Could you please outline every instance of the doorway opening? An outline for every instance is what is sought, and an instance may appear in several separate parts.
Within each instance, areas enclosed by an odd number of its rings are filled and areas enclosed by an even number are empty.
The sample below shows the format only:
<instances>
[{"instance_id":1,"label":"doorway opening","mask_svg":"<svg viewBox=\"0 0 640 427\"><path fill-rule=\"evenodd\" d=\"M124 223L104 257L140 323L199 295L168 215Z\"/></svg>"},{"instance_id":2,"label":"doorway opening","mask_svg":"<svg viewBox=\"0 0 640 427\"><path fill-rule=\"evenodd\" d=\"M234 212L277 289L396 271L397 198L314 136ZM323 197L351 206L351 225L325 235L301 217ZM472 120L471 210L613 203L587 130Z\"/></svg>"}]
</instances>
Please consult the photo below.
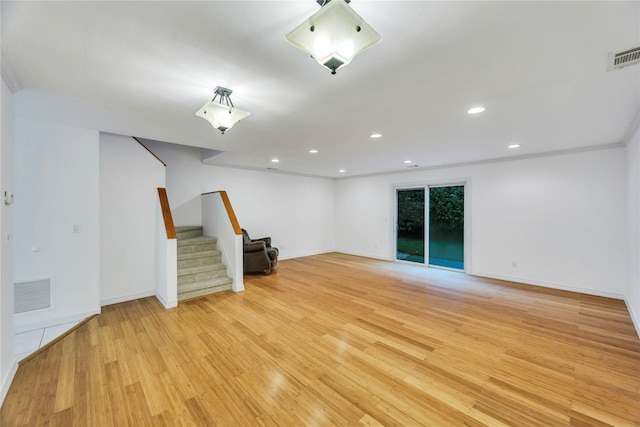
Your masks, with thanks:
<instances>
[{"instance_id":1,"label":"doorway opening","mask_svg":"<svg viewBox=\"0 0 640 427\"><path fill-rule=\"evenodd\" d=\"M398 189L396 192L397 208L396 245L396 259L401 260L419 263L425 263L425 188L418 188L414 189Z\"/></svg>"},{"instance_id":2,"label":"doorway opening","mask_svg":"<svg viewBox=\"0 0 640 427\"><path fill-rule=\"evenodd\" d=\"M437 267L464 270L464 201L465 189L464 185L446 185L396 189L396 260L412 262Z\"/></svg>"}]
</instances>

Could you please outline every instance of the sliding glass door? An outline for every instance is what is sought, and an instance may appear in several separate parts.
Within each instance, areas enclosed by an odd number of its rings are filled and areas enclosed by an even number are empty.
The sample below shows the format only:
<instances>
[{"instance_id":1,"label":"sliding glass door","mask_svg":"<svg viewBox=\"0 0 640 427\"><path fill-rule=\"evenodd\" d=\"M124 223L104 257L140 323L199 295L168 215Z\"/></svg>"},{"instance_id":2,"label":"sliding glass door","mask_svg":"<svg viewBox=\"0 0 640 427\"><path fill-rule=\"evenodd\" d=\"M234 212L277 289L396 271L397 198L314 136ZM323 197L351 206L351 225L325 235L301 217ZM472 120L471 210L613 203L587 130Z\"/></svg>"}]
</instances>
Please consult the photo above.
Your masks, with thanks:
<instances>
[{"instance_id":1,"label":"sliding glass door","mask_svg":"<svg viewBox=\"0 0 640 427\"><path fill-rule=\"evenodd\" d=\"M449 185L402 189L396 189L397 222L396 231L396 259L439 267L464 270L464 185Z\"/></svg>"},{"instance_id":2,"label":"sliding glass door","mask_svg":"<svg viewBox=\"0 0 640 427\"><path fill-rule=\"evenodd\" d=\"M399 260L424 263L425 259L425 191L423 187L416 189L397 189L396 194L397 198L396 257Z\"/></svg>"},{"instance_id":3,"label":"sliding glass door","mask_svg":"<svg viewBox=\"0 0 640 427\"><path fill-rule=\"evenodd\" d=\"M451 186L429 187L429 195L428 260L429 265L458 269L464 269L464 185Z\"/></svg>"}]
</instances>

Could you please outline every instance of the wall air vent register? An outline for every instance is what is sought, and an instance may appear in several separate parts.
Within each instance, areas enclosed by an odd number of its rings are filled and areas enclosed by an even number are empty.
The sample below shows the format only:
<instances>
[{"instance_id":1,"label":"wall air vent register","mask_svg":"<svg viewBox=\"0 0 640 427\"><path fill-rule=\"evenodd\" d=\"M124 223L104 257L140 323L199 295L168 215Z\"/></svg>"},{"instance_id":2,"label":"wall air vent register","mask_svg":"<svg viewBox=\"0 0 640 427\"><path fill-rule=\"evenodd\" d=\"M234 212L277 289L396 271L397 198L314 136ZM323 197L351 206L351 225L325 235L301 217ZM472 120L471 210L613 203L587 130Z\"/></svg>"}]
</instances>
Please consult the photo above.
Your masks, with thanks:
<instances>
[{"instance_id":1,"label":"wall air vent register","mask_svg":"<svg viewBox=\"0 0 640 427\"><path fill-rule=\"evenodd\" d=\"M622 52L609 54L609 64L608 69L611 70L615 69L619 69L635 64L640 63L640 47L636 47Z\"/></svg>"},{"instance_id":2,"label":"wall air vent register","mask_svg":"<svg viewBox=\"0 0 640 427\"><path fill-rule=\"evenodd\" d=\"M51 279L44 279L35 281L16 283L14 285L14 313L16 314L51 308Z\"/></svg>"}]
</instances>

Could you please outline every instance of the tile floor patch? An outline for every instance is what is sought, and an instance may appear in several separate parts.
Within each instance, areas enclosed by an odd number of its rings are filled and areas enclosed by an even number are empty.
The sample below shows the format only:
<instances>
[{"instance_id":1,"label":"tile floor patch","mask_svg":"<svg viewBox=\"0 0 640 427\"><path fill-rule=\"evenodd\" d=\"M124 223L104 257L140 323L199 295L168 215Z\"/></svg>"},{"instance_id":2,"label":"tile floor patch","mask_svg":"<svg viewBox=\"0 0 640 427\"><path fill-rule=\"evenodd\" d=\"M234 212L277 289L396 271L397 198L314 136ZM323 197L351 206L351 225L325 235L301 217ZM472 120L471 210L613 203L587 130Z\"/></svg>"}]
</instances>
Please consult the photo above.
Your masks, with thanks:
<instances>
[{"instance_id":1,"label":"tile floor patch","mask_svg":"<svg viewBox=\"0 0 640 427\"><path fill-rule=\"evenodd\" d=\"M45 328L14 334L14 354L19 362L23 359L80 323L80 321L74 321Z\"/></svg>"},{"instance_id":2,"label":"tile floor patch","mask_svg":"<svg viewBox=\"0 0 640 427\"><path fill-rule=\"evenodd\" d=\"M44 329L36 329L38 330L29 331L17 334L14 335L14 354L19 354L27 352L32 352L40 348L41 343L44 332Z\"/></svg>"},{"instance_id":3,"label":"tile floor patch","mask_svg":"<svg viewBox=\"0 0 640 427\"><path fill-rule=\"evenodd\" d=\"M63 324L45 328L44 332L40 346L41 347L47 344L70 329L79 324L79 320L74 322L71 322Z\"/></svg>"}]
</instances>

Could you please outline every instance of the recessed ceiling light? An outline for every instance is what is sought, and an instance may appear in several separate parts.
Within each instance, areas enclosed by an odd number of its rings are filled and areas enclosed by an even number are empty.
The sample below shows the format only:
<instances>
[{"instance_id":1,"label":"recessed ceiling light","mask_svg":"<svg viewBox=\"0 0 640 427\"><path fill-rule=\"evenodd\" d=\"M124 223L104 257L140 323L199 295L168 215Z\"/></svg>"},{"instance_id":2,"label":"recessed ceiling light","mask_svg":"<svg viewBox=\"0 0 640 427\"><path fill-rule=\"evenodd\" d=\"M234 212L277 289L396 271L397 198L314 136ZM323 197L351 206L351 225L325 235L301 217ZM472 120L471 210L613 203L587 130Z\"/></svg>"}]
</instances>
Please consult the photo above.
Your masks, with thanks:
<instances>
[{"instance_id":1,"label":"recessed ceiling light","mask_svg":"<svg viewBox=\"0 0 640 427\"><path fill-rule=\"evenodd\" d=\"M382 136L382 134L378 133L374 133L370 135L370 138L381 138Z\"/></svg>"},{"instance_id":2,"label":"recessed ceiling light","mask_svg":"<svg viewBox=\"0 0 640 427\"><path fill-rule=\"evenodd\" d=\"M522 146L519 144L516 143L508 145L509 150L510 149L514 149L519 148Z\"/></svg>"},{"instance_id":3,"label":"recessed ceiling light","mask_svg":"<svg viewBox=\"0 0 640 427\"><path fill-rule=\"evenodd\" d=\"M317 149L311 149L310 148L309 153L315 154L319 152Z\"/></svg>"},{"instance_id":4,"label":"recessed ceiling light","mask_svg":"<svg viewBox=\"0 0 640 427\"><path fill-rule=\"evenodd\" d=\"M468 110L468 114L477 114L482 112L485 111L485 107L479 106L478 107L474 107Z\"/></svg>"},{"instance_id":5,"label":"recessed ceiling light","mask_svg":"<svg viewBox=\"0 0 640 427\"><path fill-rule=\"evenodd\" d=\"M279 161L279 159L275 158L274 157L271 161L271 162L276 163L280 162Z\"/></svg>"},{"instance_id":6,"label":"recessed ceiling light","mask_svg":"<svg viewBox=\"0 0 640 427\"><path fill-rule=\"evenodd\" d=\"M405 160L404 162L405 164L409 164L413 162L410 160Z\"/></svg>"},{"instance_id":7,"label":"recessed ceiling light","mask_svg":"<svg viewBox=\"0 0 640 427\"><path fill-rule=\"evenodd\" d=\"M344 173L347 171L345 169L341 169L340 168L339 173Z\"/></svg>"}]
</instances>

